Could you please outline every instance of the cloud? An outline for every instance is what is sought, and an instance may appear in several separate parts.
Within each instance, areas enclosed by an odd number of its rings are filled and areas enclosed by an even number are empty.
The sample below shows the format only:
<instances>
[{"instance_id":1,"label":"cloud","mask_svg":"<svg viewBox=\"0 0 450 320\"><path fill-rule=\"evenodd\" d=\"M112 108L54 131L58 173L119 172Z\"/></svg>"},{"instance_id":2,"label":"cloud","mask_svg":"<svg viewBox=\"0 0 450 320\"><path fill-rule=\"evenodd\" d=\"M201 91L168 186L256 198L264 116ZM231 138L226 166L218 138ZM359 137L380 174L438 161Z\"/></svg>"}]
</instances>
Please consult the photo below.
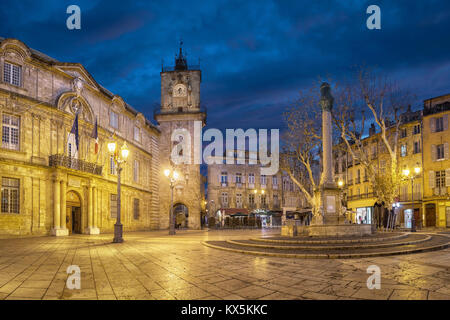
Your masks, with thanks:
<instances>
[{"instance_id":1,"label":"cloud","mask_svg":"<svg viewBox=\"0 0 450 320\"><path fill-rule=\"evenodd\" d=\"M418 95L415 105L420 105L423 99L448 92L450 81L448 76L450 44L443 33L450 28L450 2L443 0L434 0L423 2L378 0L382 15L382 30L370 30L366 28L366 8L372 2L355 0L303 1L228 0L208 1L201 0L183 1L130 2L101 0L95 1L48 1L43 5L35 1L20 1L4 0L1 7L0 36L18 38L30 46L62 61L81 62L98 82L124 99L151 119L154 104L160 100L160 79L161 61L171 65L181 36L184 41L189 63L197 64L200 57L202 68L202 104L208 106L208 126L229 127L282 127L282 111L299 90L308 86L319 77L330 75L337 80L347 76L353 66L362 64L373 66L407 86ZM82 30L70 31L65 27L66 9L69 4L78 4L82 12Z\"/></svg>"}]
</instances>

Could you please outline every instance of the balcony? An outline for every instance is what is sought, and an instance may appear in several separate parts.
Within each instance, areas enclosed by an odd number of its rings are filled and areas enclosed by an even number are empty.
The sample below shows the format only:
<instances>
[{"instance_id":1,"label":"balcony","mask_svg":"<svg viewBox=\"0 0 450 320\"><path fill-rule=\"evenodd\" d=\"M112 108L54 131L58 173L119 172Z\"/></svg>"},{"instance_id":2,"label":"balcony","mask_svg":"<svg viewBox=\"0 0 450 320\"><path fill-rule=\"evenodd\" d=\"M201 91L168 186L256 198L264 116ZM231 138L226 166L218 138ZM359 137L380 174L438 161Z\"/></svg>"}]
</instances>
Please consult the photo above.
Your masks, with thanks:
<instances>
[{"instance_id":1,"label":"balcony","mask_svg":"<svg viewBox=\"0 0 450 320\"><path fill-rule=\"evenodd\" d=\"M374 193L370 192L372 193L366 193L358 195L348 196L347 197L347 201L350 201L363 199L372 198L374 197Z\"/></svg>"},{"instance_id":2,"label":"balcony","mask_svg":"<svg viewBox=\"0 0 450 320\"><path fill-rule=\"evenodd\" d=\"M227 187L228 186L228 182L226 182L222 181L221 184L222 187Z\"/></svg>"},{"instance_id":3,"label":"balcony","mask_svg":"<svg viewBox=\"0 0 450 320\"><path fill-rule=\"evenodd\" d=\"M235 184L237 188L242 188L242 183L240 182L236 182Z\"/></svg>"},{"instance_id":4,"label":"balcony","mask_svg":"<svg viewBox=\"0 0 450 320\"><path fill-rule=\"evenodd\" d=\"M49 166L54 167L63 167L80 171L84 172L98 175L102 175L102 166L92 163L88 162L78 159L59 154L49 156Z\"/></svg>"}]
</instances>

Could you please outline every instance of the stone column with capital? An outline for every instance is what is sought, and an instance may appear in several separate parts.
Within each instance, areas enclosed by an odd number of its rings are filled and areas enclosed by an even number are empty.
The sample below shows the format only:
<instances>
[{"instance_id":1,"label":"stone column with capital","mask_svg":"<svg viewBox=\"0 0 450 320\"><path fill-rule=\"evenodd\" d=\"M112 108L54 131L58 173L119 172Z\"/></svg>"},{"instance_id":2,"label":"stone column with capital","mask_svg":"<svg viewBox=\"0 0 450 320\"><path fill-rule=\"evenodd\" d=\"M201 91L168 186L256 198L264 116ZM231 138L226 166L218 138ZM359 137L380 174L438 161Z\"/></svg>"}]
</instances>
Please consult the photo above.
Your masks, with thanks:
<instances>
[{"instance_id":1,"label":"stone column with capital","mask_svg":"<svg viewBox=\"0 0 450 320\"><path fill-rule=\"evenodd\" d=\"M94 209L95 211L94 200L95 193L94 190L95 188L91 183L88 187L88 201L87 205L88 211L88 226L86 229L86 234L95 235L93 234L98 234L100 233L98 228L94 226Z\"/></svg>"},{"instance_id":2,"label":"stone column with capital","mask_svg":"<svg viewBox=\"0 0 450 320\"><path fill-rule=\"evenodd\" d=\"M68 230L66 229L62 229L61 226L63 222L61 220L61 215L62 217L61 210L62 210L61 205L61 177L57 174L55 174L53 182L53 217L54 221L53 223L53 227L51 231L51 234L55 236L63 236L68 235Z\"/></svg>"},{"instance_id":3,"label":"stone column with capital","mask_svg":"<svg viewBox=\"0 0 450 320\"><path fill-rule=\"evenodd\" d=\"M344 218L340 217L341 209L341 196L339 188L337 187L333 176L332 153L332 126L331 111L335 100L331 94L331 89L329 83L323 82L320 88L321 94L320 105L322 109L322 122L323 164L321 184L320 188L322 209L323 224L337 224L344 223Z\"/></svg>"},{"instance_id":4,"label":"stone column with capital","mask_svg":"<svg viewBox=\"0 0 450 320\"><path fill-rule=\"evenodd\" d=\"M63 178L60 183L60 197L61 201L60 206L60 228L59 235L69 235L69 231L66 226L67 213L66 210L66 201L67 187L67 183Z\"/></svg>"}]
</instances>

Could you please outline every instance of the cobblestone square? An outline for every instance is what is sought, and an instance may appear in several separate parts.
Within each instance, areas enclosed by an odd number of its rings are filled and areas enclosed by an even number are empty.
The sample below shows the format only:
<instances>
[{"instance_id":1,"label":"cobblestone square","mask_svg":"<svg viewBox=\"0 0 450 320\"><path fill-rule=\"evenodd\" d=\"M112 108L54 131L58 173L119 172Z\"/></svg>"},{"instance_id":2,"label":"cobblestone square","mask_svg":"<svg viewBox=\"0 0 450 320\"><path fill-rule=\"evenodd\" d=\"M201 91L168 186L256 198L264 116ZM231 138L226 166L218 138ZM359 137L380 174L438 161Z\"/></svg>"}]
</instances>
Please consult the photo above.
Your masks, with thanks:
<instances>
[{"instance_id":1,"label":"cobblestone square","mask_svg":"<svg viewBox=\"0 0 450 320\"><path fill-rule=\"evenodd\" d=\"M168 236L166 231L125 233L125 243L113 245L111 233L96 236L76 235L65 237L36 237L0 239L0 299L125 299L260 299L264 300L271 299L414 299L418 300L435 299L450 300L450 249L417 254L359 259L300 259L256 256L218 250L201 245L203 241L214 240L242 239L271 234L279 231L180 231L174 236ZM366 271L369 265L378 265L381 270L381 290L368 290L366 283L369 276ZM71 265L78 265L81 271L81 290L66 288L67 268Z\"/></svg>"}]
</instances>

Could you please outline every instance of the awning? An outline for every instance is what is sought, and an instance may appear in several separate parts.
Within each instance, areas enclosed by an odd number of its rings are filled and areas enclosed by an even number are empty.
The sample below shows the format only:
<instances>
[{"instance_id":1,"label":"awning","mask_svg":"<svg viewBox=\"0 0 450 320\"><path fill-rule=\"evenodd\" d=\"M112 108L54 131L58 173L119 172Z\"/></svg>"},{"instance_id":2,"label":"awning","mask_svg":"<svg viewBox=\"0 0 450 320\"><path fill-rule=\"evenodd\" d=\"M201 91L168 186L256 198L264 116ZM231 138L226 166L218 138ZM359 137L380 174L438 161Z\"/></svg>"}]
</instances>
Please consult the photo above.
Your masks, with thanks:
<instances>
[{"instance_id":1,"label":"awning","mask_svg":"<svg viewBox=\"0 0 450 320\"><path fill-rule=\"evenodd\" d=\"M225 215L233 216L237 214L241 214L243 216L247 216L248 214L248 209L242 208L224 208L219 210Z\"/></svg>"},{"instance_id":2,"label":"awning","mask_svg":"<svg viewBox=\"0 0 450 320\"><path fill-rule=\"evenodd\" d=\"M234 213L236 214L231 214L230 217L247 217L248 215L249 214L239 213Z\"/></svg>"}]
</instances>

